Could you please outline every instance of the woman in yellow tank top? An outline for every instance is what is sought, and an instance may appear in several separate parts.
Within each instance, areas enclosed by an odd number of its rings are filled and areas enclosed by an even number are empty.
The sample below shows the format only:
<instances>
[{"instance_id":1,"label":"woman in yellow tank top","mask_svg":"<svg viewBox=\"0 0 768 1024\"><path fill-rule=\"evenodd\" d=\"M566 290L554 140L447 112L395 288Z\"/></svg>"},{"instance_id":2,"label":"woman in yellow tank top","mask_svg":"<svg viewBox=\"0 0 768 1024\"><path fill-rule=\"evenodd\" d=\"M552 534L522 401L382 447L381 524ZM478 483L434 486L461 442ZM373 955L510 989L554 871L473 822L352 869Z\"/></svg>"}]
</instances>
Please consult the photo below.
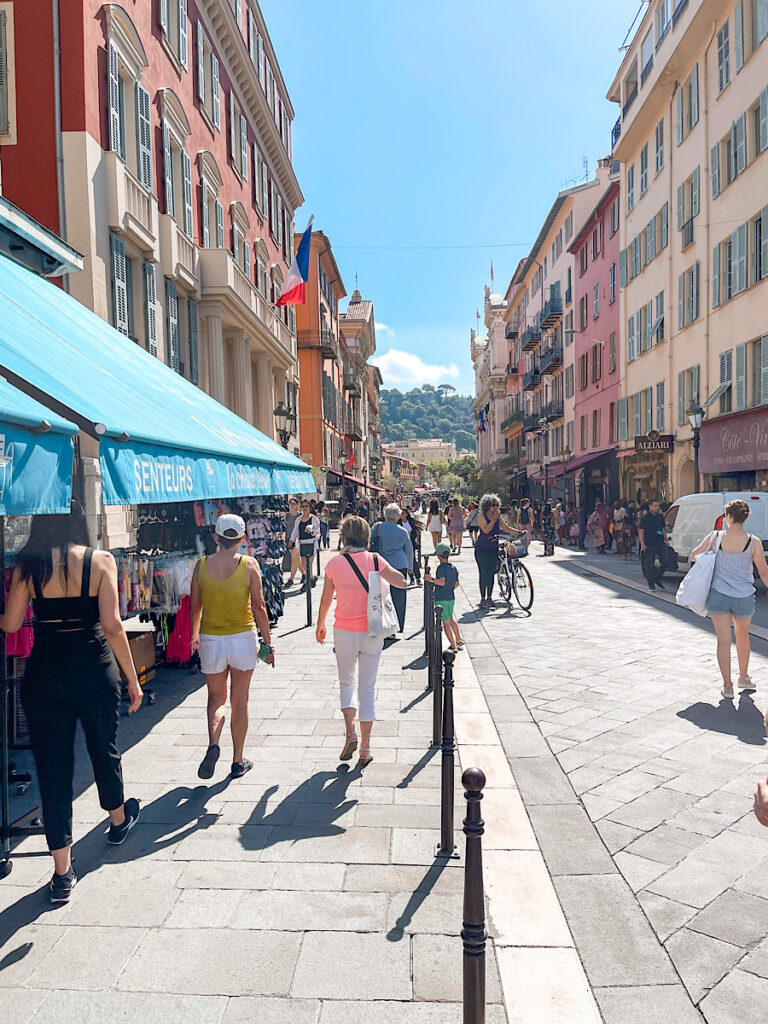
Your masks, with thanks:
<instances>
[{"instance_id":1,"label":"woman in yellow tank top","mask_svg":"<svg viewBox=\"0 0 768 1024\"><path fill-rule=\"evenodd\" d=\"M237 550L245 535L245 524L241 517L227 513L218 519L215 530L220 551L199 561L194 572L191 594L191 642L193 651L199 650L202 671L206 676L208 691L207 711L209 747L198 771L199 778L211 779L220 754L219 743L224 724L228 676L230 680L231 728L233 744L232 776L243 776L253 765L242 755L248 726L248 703L250 680L258 661L259 641L256 626L270 651L268 662L274 666L269 624L263 593L260 568L256 560L239 554Z\"/></svg>"}]
</instances>

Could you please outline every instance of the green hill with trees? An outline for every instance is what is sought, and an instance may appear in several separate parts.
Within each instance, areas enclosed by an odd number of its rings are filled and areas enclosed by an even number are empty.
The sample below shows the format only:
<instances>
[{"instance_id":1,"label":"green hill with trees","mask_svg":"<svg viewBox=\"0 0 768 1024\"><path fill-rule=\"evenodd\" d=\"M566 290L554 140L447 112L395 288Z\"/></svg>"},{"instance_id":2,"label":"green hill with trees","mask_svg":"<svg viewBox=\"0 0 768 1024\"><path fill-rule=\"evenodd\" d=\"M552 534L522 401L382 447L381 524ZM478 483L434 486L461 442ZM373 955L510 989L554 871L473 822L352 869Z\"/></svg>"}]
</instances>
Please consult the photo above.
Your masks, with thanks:
<instances>
[{"instance_id":1,"label":"green hill with trees","mask_svg":"<svg viewBox=\"0 0 768 1024\"><path fill-rule=\"evenodd\" d=\"M384 443L415 438L420 439L439 438L445 441L453 441L459 450L466 449L474 451L476 434L471 396L458 394L451 385L434 386L428 384L404 393L396 389L381 391L381 436Z\"/></svg>"}]
</instances>

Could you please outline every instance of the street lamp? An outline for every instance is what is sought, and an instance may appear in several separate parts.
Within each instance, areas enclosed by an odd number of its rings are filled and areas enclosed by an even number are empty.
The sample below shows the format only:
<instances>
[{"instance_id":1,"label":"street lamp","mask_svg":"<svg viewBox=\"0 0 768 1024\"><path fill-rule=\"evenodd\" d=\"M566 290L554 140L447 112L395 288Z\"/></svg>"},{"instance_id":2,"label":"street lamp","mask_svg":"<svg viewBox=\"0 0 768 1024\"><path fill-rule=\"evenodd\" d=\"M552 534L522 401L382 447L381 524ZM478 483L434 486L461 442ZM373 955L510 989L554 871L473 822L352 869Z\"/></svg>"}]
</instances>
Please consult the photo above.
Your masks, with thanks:
<instances>
[{"instance_id":1,"label":"street lamp","mask_svg":"<svg viewBox=\"0 0 768 1024\"><path fill-rule=\"evenodd\" d=\"M545 443L544 444L548 431L548 421L546 417L543 417L538 420L539 425L536 431L541 440L542 450L542 463L544 470L544 498L545 504L549 497L548 464L548 456L544 453Z\"/></svg>"},{"instance_id":2,"label":"street lamp","mask_svg":"<svg viewBox=\"0 0 768 1024\"><path fill-rule=\"evenodd\" d=\"M561 459L563 466L564 490L564 498L567 506L569 502L569 484L567 476L567 467L573 453L569 447L565 446L561 452Z\"/></svg>"},{"instance_id":3,"label":"street lamp","mask_svg":"<svg viewBox=\"0 0 768 1024\"><path fill-rule=\"evenodd\" d=\"M694 493L699 493L700 489L699 456L700 438L700 432L705 415L704 409L699 405L698 401L694 401L686 413L688 417L693 433L694 459Z\"/></svg>"},{"instance_id":4,"label":"street lamp","mask_svg":"<svg viewBox=\"0 0 768 1024\"><path fill-rule=\"evenodd\" d=\"M287 449L291 435L295 426L296 418L295 414L286 407L282 399L274 411L274 415L278 434L282 446Z\"/></svg>"}]
</instances>

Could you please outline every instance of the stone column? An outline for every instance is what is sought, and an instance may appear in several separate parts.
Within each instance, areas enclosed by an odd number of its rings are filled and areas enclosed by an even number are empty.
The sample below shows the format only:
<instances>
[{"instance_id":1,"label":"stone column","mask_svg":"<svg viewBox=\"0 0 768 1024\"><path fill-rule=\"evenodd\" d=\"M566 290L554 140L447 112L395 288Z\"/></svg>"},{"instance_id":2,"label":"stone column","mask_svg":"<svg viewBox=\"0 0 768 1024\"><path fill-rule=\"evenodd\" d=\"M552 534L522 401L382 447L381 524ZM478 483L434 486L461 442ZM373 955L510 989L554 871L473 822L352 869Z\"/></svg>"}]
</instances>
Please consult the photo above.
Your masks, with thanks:
<instances>
[{"instance_id":1,"label":"stone column","mask_svg":"<svg viewBox=\"0 0 768 1024\"><path fill-rule=\"evenodd\" d=\"M274 411L275 407L272 361L268 355L259 352L256 361L258 376L258 406L254 411L255 423L261 431L271 438L275 437Z\"/></svg>"},{"instance_id":2,"label":"stone column","mask_svg":"<svg viewBox=\"0 0 768 1024\"><path fill-rule=\"evenodd\" d=\"M238 416L250 423L253 423L253 406L250 338L244 334L237 334L232 339L235 371L233 385L235 410Z\"/></svg>"},{"instance_id":3,"label":"stone column","mask_svg":"<svg viewBox=\"0 0 768 1024\"><path fill-rule=\"evenodd\" d=\"M206 316L208 348L208 380L211 397L222 404L226 404L226 386L223 329L222 318L218 315Z\"/></svg>"}]
</instances>

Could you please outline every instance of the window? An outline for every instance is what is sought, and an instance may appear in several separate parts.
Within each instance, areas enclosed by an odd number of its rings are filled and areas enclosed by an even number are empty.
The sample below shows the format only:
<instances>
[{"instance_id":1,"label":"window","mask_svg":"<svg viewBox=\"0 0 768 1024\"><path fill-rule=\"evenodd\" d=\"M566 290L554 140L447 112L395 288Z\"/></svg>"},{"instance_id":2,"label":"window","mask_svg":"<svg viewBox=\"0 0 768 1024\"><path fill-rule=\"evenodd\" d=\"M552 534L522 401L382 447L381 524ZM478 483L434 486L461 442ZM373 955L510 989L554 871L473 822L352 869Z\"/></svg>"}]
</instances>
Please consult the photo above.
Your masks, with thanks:
<instances>
[{"instance_id":1,"label":"window","mask_svg":"<svg viewBox=\"0 0 768 1024\"><path fill-rule=\"evenodd\" d=\"M678 328L683 329L698 318L699 308L699 264L697 260L690 269L679 275L678 284Z\"/></svg>"},{"instance_id":2,"label":"window","mask_svg":"<svg viewBox=\"0 0 768 1024\"><path fill-rule=\"evenodd\" d=\"M671 0L660 0L659 4L656 11L656 48L657 50L669 30L671 21L670 4Z\"/></svg>"},{"instance_id":3,"label":"window","mask_svg":"<svg viewBox=\"0 0 768 1024\"><path fill-rule=\"evenodd\" d=\"M686 422L686 411L693 403L699 401L699 366L697 365L686 370L678 372L678 425L683 426Z\"/></svg>"},{"instance_id":4,"label":"window","mask_svg":"<svg viewBox=\"0 0 768 1024\"><path fill-rule=\"evenodd\" d=\"M613 374L616 370L617 366L616 335L616 333L611 331L609 338L609 363L608 370L609 374Z\"/></svg>"},{"instance_id":5,"label":"window","mask_svg":"<svg viewBox=\"0 0 768 1024\"><path fill-rule=\"evenodd\" d=\"M659 248L664 249L668 243L668 220L669 204L665 202L658 216L660 221L659 232Z\"/></svg>"},{"instance_id":6,"label":"window","mask_svg":"<svg viewBox=\"0 0 768 1024\"><path fill-rule=\"evenodd\" d=\"M586 241L579 251L579 276L581 277L586 272L588 264L588 250Z\"/></svg>"},{"instance_id":7,"label":"window","mask_svg":"<svg viewBox=\"0 0 768 1024\"><path fill-rule=\"evenodd\" d=\"M573 211L571 211L566 218L564 222L565 236L565 242L567 243L573 235Z\"/></svg>"},{"instance_id":8,"label":"window","mask_svg":"<svg viewBox=\"0 0 768 1024\"><path fill-rule=\"evenodd\" d=\"M588 323L588 317L587 296L585 295L579 299L579 330L583 332Z\"/></svg>"},{"instance_id":9,"label":"window","mask_svg":"<svg viewBox=\"0 0 768 1024\"><path fill-rule=\"evenodd\" d=\"M602 377L602 357L603 343L596 343L593 348L593 376L592 378L594 382L600 381Z\"/></svg>"},{"instance_id":10,"label":"window","mask_svg":"<svg viewBox=\"0 0 768 1024\"><path fill-rule=\"evenodd\" d=\"M618 198L612 202L610 209L610 236L613 237L619 228L619 221L620 203Z\"/></svg>"},{"instance_id":11,"label":"window","mask_svg":"<svg viewBox=\"0 0 768 1024\"><path fill-rule=\"evenodd\" d=\"M627 360L632 361L635 357L635 340L634 336L635 326L635 320L634 316L629 316L627 323Z\"/></svg>"},{"instance_id":12,"label":"window","mask_svg":"<svg viewBox=\"0 0 768 1024\"><path fill-rule=\"evenodd\" d=\"M580 415L580 449L584 450L588 447L587 428L587 417L584 415Z\"/></svg>"},{"instance_id":13,"label":"window","mask_svg":"<svg viewBox=\"0 0 768 1024\"><path fill-rule=\"evenodd\" d=\"M768 206L765 206L761 213L753 222L752 228L753 236L753 284L768 276Z\"/></svg>"},{"instance_id":14,"label":"window","mask_svg":"<svg viewBox=\"0 0 768 1024\"><path fill-rule=\"evenodd\" d=\"M593 319L596 319L599 315L599 294L600 290L599 283L596 282L593 286Z\"/></svg>"},{"instance_id":15,"label":"window","mask_svg":"<svg viewBox=\"0 0 768 1024\"><path fill-rule=\"evenodd\" d=\"M566 347L572 344L574 339L573 318L573 311L571 311L565 315L564 327L565 343Z\"/></svg>"},{"instance_id":16,"label":"window","mask_svg":"<svg viewBox=\"0 0 768 1024\"><path fill-rule=\"evenodd\" d=\"M730 81L730 60L729 37L729 23L727 19L717 34L718 50L718 92L722 92Z\"/></svg>"},{"instance_id":17,"label":"window","mask_svg":"<svg viewBox=\"0 0 768 1024\"><path fill-rule=\"evenodd\" d=\"M113 326L122 333L128 336L133 336L133 325L132 321L133 303L132 274L131 261L126 257L125 246L120 237L113 233L110 236L110 250L111 254L113 313L112 320Z\"/></svg>"},{"instance_id":18,"label":"window","mask_svg":"<svg viewBox=\"0 0 768 1024\"><path fill-rule=\"evenodd\" d=\"M230 156L232 165L243 180L247 180L248 174L248 154L247 123L236 102L234 92L230 90L229 101L230 130L229 134L230 142Z\"/></svg>"},{"instance_id":19,"label":"window","mask_svg":"<svg viewBox=\"0 0 768 1024\"><path fill-rule=\"evenodd\" d=\"M0 10L0 134L5 142L12 144L17 142L15 91L12 85L15 81L14 12L12 8Z\"/></svg>"},{"instance_id":20,"label":"window","mask_svg":"<svg viewBox=\"0 0 768 1024\"><path fill-rule=\"evenodd\" d=\"M768 149L768 86L761 91L758 102L753 111L754 125L754 152L756 156Z\"/></svg>"},{"instance_id":21,"label":"window","mask_svg":"<svg viewBox=\"0 0 768 1024\"><path fill-rule=\"evenodd\" d=\"M592 233L591 240L592 260L594 261L601 251L602 243L602 224L599 224Z\"/></svg>"},{"instance_id":22,"label":"window","mask_svg":"<svg viewBox=\"0 0 768 1024\"><path fill-rule=\"evenodd\" d=\"M626 177L627 207L627 212L631 211L634 205L634 165L627 168Z\"/></svg>"},{"instance_id":23,"label":"window","mask_svg":"<svg viewBox=\"0 0 768 1024\"><path fill-rule=\"evenodd\" d=\"M655 257L656 253L656 218L654 217L649 223L645 230L645 265L649 264Z\"/></svg>"},{"instance_id":24,"label":"window","mask_svg":"<svg viewBox=\"0 0 768 1024\"><path fill-rule=\"evenodd\" d=\"M728 350L720 354L719 359L719 382L721 386L732 384L732 368L733 350ZM719 411L721 415L732 411L732 387L728 386L720 396L719 403Z\"/></svg>"},{"instance_id":25,"label":"window","mask_svg":"<svg viewBox=\"0 0 768 1024\"><path fill-rule=\"evenodd\" d=\"M648 143L645 143L641 149L640 158L640 195L644 194L648 187Z\"/></svg>"},{"instance_id":26,"label":"window","mask_svg":"<svg viewBox=\"0 0 768 1024\"><path fill-rule=\"evenodd\" d=\"M152 132L150 95L138 80L144 66L126 55L132 52L127 43L121 45L123 33L120 24L112 22L115 38L108 41L108 106L109 148L120 156L142 185L152 191L153 185Z\"/></svg>"},{"instance_id":27,"label":"window","mask_svg":"<svg viewBox=\"0 0 768 1024\"><path fill-rule=\"evenodd\" d=\"M578 390L582 391L586 389L588 385L588 357L586 353L579 356L578 365Z\"/></svg>"},{"instance_id":28,"label":"window","mask_svg":"<svg viewBox=\"0 0 768 1024\"><path fill-rule=\"evenodd\" d=\"M654 50L653 29L651 28L642 40L641 49L641 84L644 83L653 66L654 56Z\"/></svg>"},{"instance_id":29,"label":"window","mask_svg":"<svg viewBox=\"0 0 768 1024\"><path fill-rule=\"evenodd\" d=\"M220 129L221 122L219 73L219 64L200 22L197 22L197 93L201 109L209 121L216 129Z\"/></svg>"},{"instance_id":30,"label":"window","mask_svg":"<svg viewBox=\"0 0 768 1024\"><path fill-rule=\"evenodd\" d=\"M193 219L191 162L185 148L189 134L189 124L175 94L170 90L164 90L161 99L163 159L163 189L165 201L165 213L172 217L188 237L193 238Z\"/></svg>"},{"instance_id":31,"label":"window","mask_svg":"<svg viewBox=\"0 0 768 1024\"><path fill-rule=\"evenodd\" d=\"M665 381L662 380L656 384L656 418L655 427L657 431L664 431L664 415L665 393Z\"/></svg>"},{"instance_id":32,"label":"window","mask_svg":"<svg viewBox=\"0 0 768 1024\"><path fill-rule=\"evenodd\" d=\"M163 43L166 48L178 62L185 71L188 65L188 35L187 12L187 0L159 0L159 9L160 25L163 35Z\"/></svg>"},{"instance_id":33,"label":"window","mask_svg":"<svg viewBox=\"0 0 768 1024\"><path fill-rule=\"evenodd\" d=\"M574 394L574 367L572 363L565 368L565 373L564 377L565 381L565 398L571 398Z\"/></svg>"},{"instance_id":34,"label":"window","mask_svg":"<svg viewBox=\"0 0 768 1024\"><path fill-rule=\"evenodd\" d=\"M655 132L655 170L657 174L664 168L664 122L663 118L657 124Z\"/></svg>"},{"instance_id":35,"label":"window","mask_svg":"<svg viewBox=\"0 0 768 1024\"><path fill-rule=\"evenodd\" d=\"M744 410L747 406L747 367L748 347L745 342L736 346L735 351L735 376L732 388L734 402L736 411Z\"/></svg>"},{"instance_id":36,"label":"window","mask_svg":"<svg viewBox=\"0 0 768 1024\"><path fill-rule=\"evenodd\" d=\"M663 290L657 294L655 301L655 318L652 333L656 344L664 341L664 328L665 324L664 317L664 292Z\"/></svg>"},{"instance_id":37,"label":"window","mask_svg":"<svg viewBox=\"0 0 768 1024\"><path fill-rule=\"evenodd\" d=\"M610 265L609 272L609 304L612 304L616 298L616 264L615 262Z\"/></svg>"},{"instance_id":38,"label":"window","mask_svg":"<svg viewBox=\"0 0 768 1024\"><path fill-rule=\"evenodd\" d=\"M698 65L694 64L689 79L678 89L676 101L676 141L679 146L685 138L697 123L699 118L698 89Z\"/></svg>"}]
</instances>

